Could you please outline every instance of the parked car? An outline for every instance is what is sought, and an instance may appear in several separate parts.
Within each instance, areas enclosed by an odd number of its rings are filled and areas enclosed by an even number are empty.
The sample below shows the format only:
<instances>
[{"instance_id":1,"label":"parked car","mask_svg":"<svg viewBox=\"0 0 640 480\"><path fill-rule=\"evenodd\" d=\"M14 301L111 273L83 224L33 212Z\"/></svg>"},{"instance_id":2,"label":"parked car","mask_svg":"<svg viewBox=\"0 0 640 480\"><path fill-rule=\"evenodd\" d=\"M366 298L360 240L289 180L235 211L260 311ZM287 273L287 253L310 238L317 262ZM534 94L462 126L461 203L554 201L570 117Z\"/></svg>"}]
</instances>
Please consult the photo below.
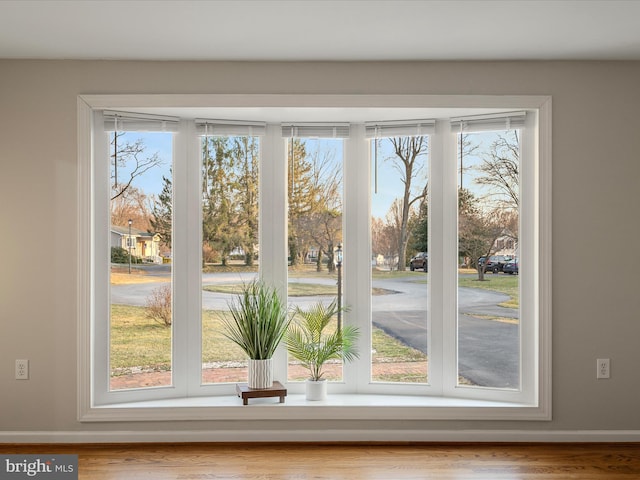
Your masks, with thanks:
<instances>
[{"instance_id":1,"label":"parked car","mask_svg":"<svg viewBox=\"0 0 640 480\"><path fill-rule=\"evenodd\" d=\"M485 257L480 257L478 261L478 269L482 268L486 264L484 272L498 273L503 271L504 265L508 262L512 260L512 258L504 255L494 255L485 260Z\"/></svg>"},{"instance_id":2,"label":"parked car","mask_svg":"<svg viewBox=\"0 0 640 480\"><path fill-rule=\"evenodd\" d=\"M517 258L515 258L505 264L503 268L503 272L507 274L519 274L519 263Z\"/></svg>"},{"instance_id":3,"label":"parked car","mask_svg":"<svg viewBox=\"0 0 640 480\"><path fill-rule=\"evenodd\" d=\"M410 270L413 271L417 269L421 269L425 272L429 271L428 270L428 252L420 252L411 258L409 264Z\"/></svg>"}]
</instances>

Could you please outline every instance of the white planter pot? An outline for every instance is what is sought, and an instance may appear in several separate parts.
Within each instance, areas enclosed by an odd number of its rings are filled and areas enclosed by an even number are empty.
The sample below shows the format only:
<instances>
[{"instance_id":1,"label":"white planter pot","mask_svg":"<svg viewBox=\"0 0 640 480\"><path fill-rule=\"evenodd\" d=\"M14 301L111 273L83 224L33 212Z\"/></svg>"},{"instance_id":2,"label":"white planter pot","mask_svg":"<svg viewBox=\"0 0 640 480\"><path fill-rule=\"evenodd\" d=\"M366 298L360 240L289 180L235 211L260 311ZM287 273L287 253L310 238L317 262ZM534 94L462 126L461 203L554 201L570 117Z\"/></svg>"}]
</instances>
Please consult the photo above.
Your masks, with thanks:
<instances>
[{"instance_id":1,"label":"white planter pot","mask_svg":"<svg viewBox=\"0 0 640 480\"><path fill-rule=\"evenodd\" d=\"M306 399L311 401L315 401L326 400L327 396L327 381L323 379L319 381L306 380Z\"/></svg>"},{"instance_id":2,"label":"white planter pot","mask_svg":"<svg viewBox=\"0 0 640 480\"><path fill-rule=\"evenodd\" d=\"M258 360L249 359L248 368L248 387L254 389L262 389L271 388L273 384L273 376L272 359Z\"/></svg>"}]
</instances>

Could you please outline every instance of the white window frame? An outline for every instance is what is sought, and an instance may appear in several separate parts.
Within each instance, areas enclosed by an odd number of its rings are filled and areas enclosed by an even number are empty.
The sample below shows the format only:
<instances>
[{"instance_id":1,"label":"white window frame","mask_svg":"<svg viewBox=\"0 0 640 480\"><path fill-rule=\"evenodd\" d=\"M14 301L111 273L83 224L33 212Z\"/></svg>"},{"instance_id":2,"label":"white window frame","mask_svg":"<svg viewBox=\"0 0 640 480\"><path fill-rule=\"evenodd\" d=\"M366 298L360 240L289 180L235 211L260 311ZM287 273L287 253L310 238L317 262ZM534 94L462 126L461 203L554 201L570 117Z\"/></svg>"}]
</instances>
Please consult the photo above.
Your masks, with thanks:
<instances>
[{"instance_id":1,"label":"white window frame","mask_svg":"<svg viewBox=\"0 0 640 480\"><path fill-rule=\"evenodd\" d=\"M78 418L82 421L225 419L474 419L549 420L551 416L551 97L545 96L312 95L86 95L78 97ZM100 301L99 289L106 287L104 279L96 278L94 256L96 238L91 226L106 219L94 216L94 195L100 195L106 187L95 183L92 151L95 140L93 129L93 110L177 107L302 107L360 108L449 108L522 109L532 112L531 137L527 147L534 161L522 163L523 175L531 179L522 204L530 202L532 210L524 213L534 231L531 235L532 256L538 267L529 279L521 278L523 308L532 310L536 320L524 335L536 340L523 346L524 369L530 370L532 381L520 398L510 399L499 391L494 399L477 389L444 389L436 395L407 395L397 389L371 391L366 378L354 369L345 369L344 384L356 385L346 394L331 394L328 403L316 405L305 402L300 388L291 384L286 403L275 408L270 403L243 408L233 393L233 385L219 389L214 396L192 391L187 385L187 375L201 375L194 356L174 366L175 374L185 378L184 383L176 382L172 392L154 399L144 395L107 403L95 396L92 371L97 363L91 339L104 333L93 322ZM368 250L360 246L370 244L369 213L370 209L368 143L345 140L345 158L367 158L367 162L346 161L344 167L344 246L352 255L344 268L345 302L352 306L351 318L370 318L370 258ZM261 234L261 246L275 254L261 265L261 277L281 288L286 288L286 244L272 234L279 229L286 233L286 173L283 142L271 139L279 136L279 125L269 125L261 146L262 154L284 160L261 169L261 212L267 208L283 212L282 219L275 217L268 235ZM200 291L187 270L200 267L197 258L189 258L182 267L174 266L175 309L182 309L189 315L195 315L201 303L192 301ZM182 120L180 127L190 135L186 140L176 136L174 157L199 155L194 123ZM186 197L183 204L175 201L175 232L184 232L194 227L199 230L197 215L187 215L195 200ZM430 158L451 155L452 144L436 134L431 142ZM456 284L455 273L442 272L443 285L431 285L431 295L443 295ZM173 175L176 183L192 181L200 173L187 165L181 173L178 160ZM174 332L174 348L182 348L200 338L192 331ZM447 222L456 217L442 214L458 211L452 201L430 217L435 221ZM430 314L452 315L446 311L455 307L455 294L443 303L444 311ZM443 168L441 173L444 182L455 181L455 170ZM443 258L455 258L455 248L442 245ZM447 340L453 333L444 326L441 332L430 332ZM364 138L364 125L351 125L357 136ZM361 335L360 345L366 351L369 342ZM280 362L286 364L286 355L280 350ZM438 379L439 372L430 372L430 379ZM183 226L179 225L179 212L184 214ZM435 129L447 127L439 120ZM196 244L193 236L183 241ZM181 307L178 298L185 298ZM437 248L437 240L430 245Z\"/></svg>"}]
</instances>

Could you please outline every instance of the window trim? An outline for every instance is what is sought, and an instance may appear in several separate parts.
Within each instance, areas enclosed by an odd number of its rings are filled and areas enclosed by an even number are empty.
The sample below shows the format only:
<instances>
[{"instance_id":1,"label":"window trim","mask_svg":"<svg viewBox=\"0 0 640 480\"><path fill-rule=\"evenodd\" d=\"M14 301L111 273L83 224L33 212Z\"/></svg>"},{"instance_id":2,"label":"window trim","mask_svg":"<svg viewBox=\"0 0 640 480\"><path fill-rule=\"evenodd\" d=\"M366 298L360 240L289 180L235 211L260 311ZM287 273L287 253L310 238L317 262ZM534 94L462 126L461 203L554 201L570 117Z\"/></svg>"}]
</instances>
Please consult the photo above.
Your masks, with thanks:
<instances>
[{"instance_id":1,"label":"window trim","mask_svg":"<svg viewBox=\"0 0 640 480\"><path fill-rule=\"evenodd\" d=\"M98 421L249 418L276 419L280 418L437 419L478 419L551 420L551 97L545 96L318 95L84 95L78 97L78 320L78 420L83 421ZM92 403L91 369L94 364L91 349L91 320L94 310L92 291L95 286L93 274L92 202L93 175L92 156L92 110L143 107L300 107L402 107L407 108L424 107L528 109L538 110L539 123L534 135L538 162L535 166L535 193L537 197L535 217L539 223L535 249L539 267L535 281L539 300L534 307L538 313L537 335L539 340L535 356L537 360L537 389L534 404L492 402L446 397L414 397L360 394L332 395L326 406L299 404L295 394L288 397L288 403L275 409L268 405L256 405L250 409L235 406L235 397L198 397L184 400L158 400L167 403L149 408L155 402L141 402L136 405L120 405L98 406ZM361 301L363 295L370 296L366 280L352 278L354 299ZM286 279L286 268L284 263L264 268L274 280ZM349 241L349 231L359 231L365 219L347 221L349 213L345 211L345 238ZM271 178L261 178L272 192L277 190L277 172L271 172ZM345 189L345 195L363 195L361 184L349 194ZM359 172L349 171L348 163L345 167L345 181ZM354 246L363 243L351 234ZM435 147L446 151L446 144ZM278 150L277 145L264 147ZM261 188L261 196L269 194ZM351 148L347 140L345 149Z\"/></svg>"}]
</instances>

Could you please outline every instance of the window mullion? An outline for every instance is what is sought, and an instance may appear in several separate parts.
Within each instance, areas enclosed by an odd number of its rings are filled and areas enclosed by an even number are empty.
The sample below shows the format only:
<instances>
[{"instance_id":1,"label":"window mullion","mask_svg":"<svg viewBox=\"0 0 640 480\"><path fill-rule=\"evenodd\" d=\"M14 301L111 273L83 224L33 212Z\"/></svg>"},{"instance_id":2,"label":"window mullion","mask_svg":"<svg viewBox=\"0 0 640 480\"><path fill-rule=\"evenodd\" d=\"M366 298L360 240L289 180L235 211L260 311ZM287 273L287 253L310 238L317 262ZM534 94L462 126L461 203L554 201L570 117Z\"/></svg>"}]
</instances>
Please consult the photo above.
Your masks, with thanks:
<instances>
[{"instance_id":1,"label":"window mullion","mask_svg":"<svg viewBox=\"0 0 640 480\"><path fill-rule=\"evenodd\" d=\"M442 302L442 313L441 317L442 325L442 392L446 395L454 395L458 377L458 239L458 199L457 162L456 157L457 151L456 134L452 131L450 123L446 121L441 124L442 137L441 180L443 186L440 199L441 204L437 206L442 215L441 256L441 273L442 295L438 297Z\"/></svg>"},{"instance_id":2,"label":"window mullion","mask_svg":"<svg viewBox=\"0 0 640 480\"><path fill-rule=\"evenodd\" d=\"M267 124L266 129L266 134L261 141L259 174L260 178L259 199L259 230L260 253L259 270L261 279L277 288L282 298L286 300L287 292L287 176L285 143L281 136L281 129L279 124ZM287 354L284 346L280 345L274 356L274 379L287 379Z\"/></svg>"},{"instance_id":3,"label":"window mullion","mask_svg":"<svg viewBox=\"0 0 640 480\"><path fill-rule=\"evenodd\" d=\"M521 307L520 340L521 389L524 398L534 398L536 394L536 380L534 376L539 371L536 367L540 360L539 356L537 326L534 319L540 317L537 300L540 296L539 285L540 259L538 254L540 247L540 238L536 233L540 228L540 195L539 176L535 173L540 169L536 154L535 115L529 114L524 127L521 131L521 158L520 169L521 201L520 214L521 218L519 240L520 256L528 261L526 269L520 277L520 297Z\"/></svg>"},{"instance_id":4,"label":"window mullion","mask_svg":"<svg viewBox=\"0 0 640 480\"><path fill-rule=\"evenodd\" d=\"M262 141L260 159L259 221L261 250L269 254L261 255L260 262L260 277L267 282L277 286L286 297L287 281L287 262L286 239L287 221L286 214L287 192L287 183L285 142L281 137L280 125L268 124L265 136Z\"/></svg>"},{"instance_id":5,"label":"window mullion","mask_svg":"<svg viewBox=\"0 0 640 480\"><path fill-rule=\"evenodd\" d=\"M93 295L93 314L95 318L92 335L93 346L92 359L94 363L93 383L94 403L100 404L108 402L110 373L109 355L110 335L110 301L109 256L96 253L109 251L109 237L106 233L110 224L109 201L109 140L108 135L104 130L103 116L101 111L93 111L93 126L94 130L93 141L93 156L94 160L93 171L94 178L93 187L93 209L92 213L94 229L92 233L91 249L94 258L92 275L93 287L96 291L105 294Z\"/></svg>"},{"instance_id":6,"label":"window mullion","mask_svg":"<svg viewBox=\"0 0 640 480\"><path fill-rule=\"evenodd\" d=\"M202 348L201 327L201 218L201 176L200 139L195 132L195 126L192 120L182 120L180 124L181 138L176 142L174 168L174 218L173 222L174 282L174 367L176 371L174 378L174 385L191 393L198 389L201 383L201 352Z\"/></svg>"},{"instance_id":7,"label":"window mullion","mask_svg":"<svg viewBox=\"0 0 640 480\"><path fill-rule=\"evenodd\" d=\"M438 121L436 125L436 133L430 137L429 234L428 244L430 257L429 262L428 304L429 314L428 350L429 354L429 382L433 394L441 394L444 387L455 368L455 295L455 280L450 279L449 265L450 249L455 251L456 221L455 206L449 205L453 193L455 197L455 168L452 182L451 175L451 165L450 130L448 121Z\"/></svg>"},{"instance_id":8,"label":"window mullion","mask_svg":"<svg viewBox=\"0 0 640 480\"><path fill-rule=\"evenodd\" d=\"M371 377L371 257L370 247L371 243L370 210L371 199L369 193L370 178L369 143L364 137L365 130L363 124L352 124L350 138L344 143L344 194L343 237L344 252L343 273L344 305L349 307L349 311L345 313L345 323L359 326L360 332L358 343L359 358L350 363L345 363L343 377L348 391L361 391L369 385Z\"/></svg>"}]
</instances>

